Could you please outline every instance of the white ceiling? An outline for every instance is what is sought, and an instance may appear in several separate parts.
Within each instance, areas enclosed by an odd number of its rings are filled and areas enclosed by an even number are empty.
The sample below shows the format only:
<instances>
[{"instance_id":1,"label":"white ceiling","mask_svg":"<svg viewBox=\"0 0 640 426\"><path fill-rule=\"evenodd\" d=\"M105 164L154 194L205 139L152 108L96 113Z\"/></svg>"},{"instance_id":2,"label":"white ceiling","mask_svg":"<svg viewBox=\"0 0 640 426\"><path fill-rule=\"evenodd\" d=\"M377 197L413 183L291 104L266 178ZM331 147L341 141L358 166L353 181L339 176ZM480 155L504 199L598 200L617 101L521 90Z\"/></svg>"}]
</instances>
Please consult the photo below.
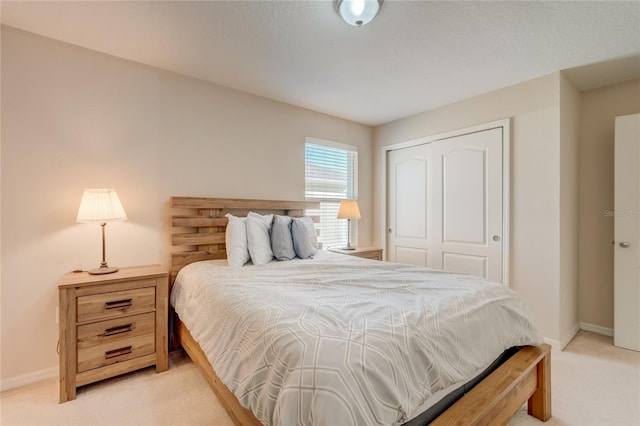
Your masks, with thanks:
<instances>
[{"instance_id":1,"label":"white ceiling","mask_svg":"<svg viewBox=\"0 0 640 426\"><path fill-rule=\"evenodd\" d=\"M640 76L640 2L574 1L531 2L527 1L498 2L410 1L386 0L374 22L360 28L349 26L337 16L332 1L157 1L150 2L54 1L3 1L0 12L3 24L102 52L369 125L377 125L560 70L581 67L569 75L582 89ZM593 71L585 65L604 62Z\"/></svg>"}]
</instances>

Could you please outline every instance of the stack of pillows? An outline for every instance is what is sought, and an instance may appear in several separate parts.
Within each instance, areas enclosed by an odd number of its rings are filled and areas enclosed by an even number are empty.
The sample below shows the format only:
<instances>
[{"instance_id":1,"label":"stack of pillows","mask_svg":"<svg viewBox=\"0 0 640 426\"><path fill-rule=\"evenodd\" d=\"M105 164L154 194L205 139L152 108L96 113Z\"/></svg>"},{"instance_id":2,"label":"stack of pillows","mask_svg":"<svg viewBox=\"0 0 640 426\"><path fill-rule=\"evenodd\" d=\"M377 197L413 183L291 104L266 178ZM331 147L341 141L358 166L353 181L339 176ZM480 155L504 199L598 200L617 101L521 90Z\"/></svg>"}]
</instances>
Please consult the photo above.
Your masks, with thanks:
<instances>
[{"instance_id":1,"label":"stack of pillows","mask_svg":"<svg viewBox=\"0 0 640 426\"><path fill-rule=\"evenodd\" d=\"M250 211L246 218L227 214L228 222L225 238L227 258L229 266L243 266L250 260L256 265L269 263L274 259L281 261L294 259L296 257L303 259L311 258L317 253L318 247L316 230L313 221L310 217L293 218L288 216L272 215L261 215Z\"/></svg>"}]
</instances>

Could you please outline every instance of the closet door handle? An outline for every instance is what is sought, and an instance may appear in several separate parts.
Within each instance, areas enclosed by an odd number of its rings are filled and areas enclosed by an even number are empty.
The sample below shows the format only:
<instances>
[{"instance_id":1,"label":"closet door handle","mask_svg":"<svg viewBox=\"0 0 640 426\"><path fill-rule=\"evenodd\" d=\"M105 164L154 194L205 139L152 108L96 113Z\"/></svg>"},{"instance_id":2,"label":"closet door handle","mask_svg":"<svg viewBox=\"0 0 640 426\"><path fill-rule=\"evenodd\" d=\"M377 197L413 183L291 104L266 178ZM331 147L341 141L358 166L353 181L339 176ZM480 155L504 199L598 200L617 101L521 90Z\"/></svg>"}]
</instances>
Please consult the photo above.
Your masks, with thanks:
<instances>
[{"instance_id":1,"label":"closet door handle","mask_svg":"<svg viewBox=\"0 0 640 426\"><path fill-rule=\"evenodd\" d=\"M626 248L630 247L631 244L630 243L625 241L622 241L617 244L622 248Z\"/></svg>"}]
</instances>

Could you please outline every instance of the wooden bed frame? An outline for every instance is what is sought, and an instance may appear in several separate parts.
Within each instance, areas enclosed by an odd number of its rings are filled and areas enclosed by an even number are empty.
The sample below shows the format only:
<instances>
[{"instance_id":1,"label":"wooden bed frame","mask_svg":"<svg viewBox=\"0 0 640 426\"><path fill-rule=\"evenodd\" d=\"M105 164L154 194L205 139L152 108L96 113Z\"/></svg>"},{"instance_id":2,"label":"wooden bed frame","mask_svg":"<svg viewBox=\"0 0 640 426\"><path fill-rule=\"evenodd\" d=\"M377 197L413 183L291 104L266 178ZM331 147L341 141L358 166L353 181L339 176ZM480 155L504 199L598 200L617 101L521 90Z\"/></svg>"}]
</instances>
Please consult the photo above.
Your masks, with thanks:
<instances>
[{"instance_id":1,"label":"wooden bed frame","mask_svg":"<svg viewBox=\"0 0 640 426\"><path fill-rule=\"evenodd\" d=\"M551 416L550 345L543 344L538 346L527 346L520 350L431 423L433 425L490 425L506 424L517 412L524 403L528 402L528 414L546 422ZM304 215L306 209L319 209L319 203L236 199L183 197L172 197L170 201L172 234L172 245L181 249L171 254L170 282L171 286L180 269L188 264L196 261L226 258L225 241L226 213L244 217L250 210L263 214L272 213L299 217ZM179 343L195 363L236 425L261 425L251 411L242 407L231 391L220 381L201 348L175 314L171 332Z\"/></svg>"}]
</instances>

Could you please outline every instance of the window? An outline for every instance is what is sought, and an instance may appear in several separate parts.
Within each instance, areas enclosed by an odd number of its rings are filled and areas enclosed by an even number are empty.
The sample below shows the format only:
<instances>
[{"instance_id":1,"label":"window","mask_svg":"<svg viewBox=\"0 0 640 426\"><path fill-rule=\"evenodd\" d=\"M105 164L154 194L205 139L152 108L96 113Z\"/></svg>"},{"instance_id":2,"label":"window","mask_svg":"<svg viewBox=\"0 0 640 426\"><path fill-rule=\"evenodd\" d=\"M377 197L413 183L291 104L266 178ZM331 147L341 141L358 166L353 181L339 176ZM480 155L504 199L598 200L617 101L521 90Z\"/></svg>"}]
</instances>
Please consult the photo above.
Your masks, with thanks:
<instances>
[{"instance_id":1,"label":"window","mask_svg":"<svg viewBox=\"0 0 640 426\"><path fill-rule=\"evenodd\" d=\"M321 205L320 210L309 210L308 214L321 216L318 228L320 232L318 237L324 248L346 245L348 240L348 226L346 220L337 218L340 201L346 199L357 199L357 178L358 174L357 165L357 148L353 146L328 142L307 138L305 146L305 187L306 199L310 201L320 201Z\"/></svg>"}]
</instances>

